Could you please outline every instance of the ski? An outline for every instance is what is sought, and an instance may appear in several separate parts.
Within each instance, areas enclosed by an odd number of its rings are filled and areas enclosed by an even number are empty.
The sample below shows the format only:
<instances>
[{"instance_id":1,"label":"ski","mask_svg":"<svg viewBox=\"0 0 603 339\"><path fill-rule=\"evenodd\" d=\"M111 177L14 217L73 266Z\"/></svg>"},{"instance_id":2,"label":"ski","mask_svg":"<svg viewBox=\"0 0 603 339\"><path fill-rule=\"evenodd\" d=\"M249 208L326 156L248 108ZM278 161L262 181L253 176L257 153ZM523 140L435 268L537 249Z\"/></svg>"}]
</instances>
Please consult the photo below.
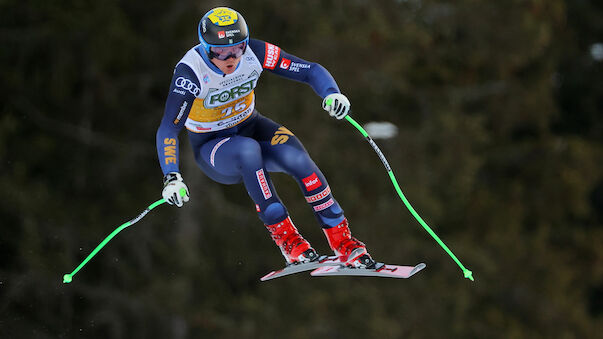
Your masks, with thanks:
<instances>
[{"instance_id":1,"label":"ski","mask_svg":"<svg viewBox=\"0 0 603 339\"><path fill-rule=\"evenodd\" d=\"M373 276L378 277L401 278L408 278L425 268L427 264L421 263L414 266L404 266L392 265L381 263L377 263L375 269L357 268L351 268L341 265L320 267L311 272L311 276Z\"/></svg>"},{"instance_id":2,"label":"ski","mask_svg":"<svg viewBox=\"0 0 603 339\"><path fill-rule=\"evenodd\" d=\"M273 271L267 274L260 279L261 281L265 281L297 273L316 269L321 267L332 266L339 266L341 263L337 256L330 256L322 255L315 261L304 263L292 264L288 265L284 268L279 270Z\"/></svg>"}]
</instances>

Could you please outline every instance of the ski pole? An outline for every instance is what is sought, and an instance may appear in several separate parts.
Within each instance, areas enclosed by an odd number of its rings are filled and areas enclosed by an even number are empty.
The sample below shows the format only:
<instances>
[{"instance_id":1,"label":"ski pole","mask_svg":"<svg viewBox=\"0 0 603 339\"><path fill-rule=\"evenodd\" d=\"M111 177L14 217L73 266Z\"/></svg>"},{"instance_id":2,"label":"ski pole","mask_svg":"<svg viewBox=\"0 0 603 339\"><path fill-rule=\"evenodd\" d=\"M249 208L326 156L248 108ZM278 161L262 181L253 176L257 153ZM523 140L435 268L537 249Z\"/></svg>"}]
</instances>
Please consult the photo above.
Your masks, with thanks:
<instances>
[{"instance_id":1,"label":"ski pole","mask_svg":"<svg viewBox=\"0 0 603 339\"><path fill-rule=\"evenodd\" d=\"M125 228L130 226L141 220L146 214L156 207L166 202L165 199L161 199L149 205L143 212L141 212L138 216L127 222L118 227L97 246L80 264L79 266L70 273L63 276L63 283L70 283L74 275L89 261L116 235ZM184 196L186 192L182 188L179 195Z\"/></svg>"},{"instance_id":2,"label":"ski pole","mask_svg":"<svg viewBox=\"0 0 603 339\"><path fill-rule=\"evenodd\" d=\"M344 118L349 122L364 136L375 151L384 165L393 184L393 185L399 196L407 208L415 218L423 227L427 231L458 265L463 272L465 278L475 281L471 271L465 268L459 260L437 235L418 214L406 198L399 186L399 185L387 160L376 144L364 129L364 128L348 115Z\"/></svg>"}]
</instances>

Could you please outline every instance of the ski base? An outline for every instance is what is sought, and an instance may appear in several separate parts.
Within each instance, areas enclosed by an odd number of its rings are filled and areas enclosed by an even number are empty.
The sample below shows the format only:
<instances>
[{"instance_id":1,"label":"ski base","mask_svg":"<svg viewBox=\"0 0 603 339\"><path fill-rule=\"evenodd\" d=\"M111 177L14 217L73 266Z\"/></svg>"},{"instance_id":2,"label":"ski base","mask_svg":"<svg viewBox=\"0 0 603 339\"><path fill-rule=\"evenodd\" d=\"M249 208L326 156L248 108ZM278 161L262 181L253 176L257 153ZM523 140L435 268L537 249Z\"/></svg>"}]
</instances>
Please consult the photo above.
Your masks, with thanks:
<instances>
[{"instance_id":1,"label":"ski base","mask_svg":"<svg viewBox=\"0 0 603 339\"><path fill-rule=\"evenodd\" d=\"M318 260L312 262L295 264L291 264L282 269L270 272L259 280L265 281L301 272L307 271L314 270L318 268L335 265L336 266L340 265L341 263L337 256L329 256L323 255L318 258Z\"/></svg>"},{"instance_id":2,"label":"ski base","mask_svg":"<svg viewBox=\"0 0 603 339\"><path fill-rule=\"evenodd\" d=\"M405 266L391 265L382 263L378 263L374 269L356 268L350 268L342 265L332 266L326 266L320 267L311 272L311 276L371 276L378 277L401 278L408 278L425 268L427 264L421 263L414 266Z\"/></svg>"}]
</instances>

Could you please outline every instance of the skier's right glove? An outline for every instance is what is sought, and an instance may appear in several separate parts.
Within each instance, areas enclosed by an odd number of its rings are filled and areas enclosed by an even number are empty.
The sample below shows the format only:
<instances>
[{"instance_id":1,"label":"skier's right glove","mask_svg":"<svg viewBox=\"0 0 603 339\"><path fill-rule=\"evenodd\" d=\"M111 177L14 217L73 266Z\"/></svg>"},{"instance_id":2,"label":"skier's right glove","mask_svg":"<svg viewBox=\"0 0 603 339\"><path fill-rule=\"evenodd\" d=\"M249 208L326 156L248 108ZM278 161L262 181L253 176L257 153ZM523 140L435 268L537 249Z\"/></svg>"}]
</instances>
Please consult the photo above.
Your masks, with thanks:
<instances>
[{"instance_id":1,"label":"skier's right glove","mask_svg":"<svg viewBox=\"0 0 603 339\"><path fill-rule=\"evenodd\" d=\"M189 201L189 194L187 186L184 183L181 174L177 172L170 172L164 176L164 187L162 193L163 198L171 205L175 205L179 207L182 207L184 203Z\"/></svg>"}]
</instances>

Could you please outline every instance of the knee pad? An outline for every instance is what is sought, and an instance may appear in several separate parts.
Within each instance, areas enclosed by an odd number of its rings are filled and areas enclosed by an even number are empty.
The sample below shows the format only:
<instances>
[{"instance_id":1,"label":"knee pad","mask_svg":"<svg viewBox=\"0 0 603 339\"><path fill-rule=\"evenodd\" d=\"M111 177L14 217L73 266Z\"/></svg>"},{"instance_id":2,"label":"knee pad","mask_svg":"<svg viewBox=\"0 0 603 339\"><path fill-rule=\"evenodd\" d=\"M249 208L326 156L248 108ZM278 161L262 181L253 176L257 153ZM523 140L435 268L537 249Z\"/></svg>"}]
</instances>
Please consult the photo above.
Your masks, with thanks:
<instances>
[{"instance_id":1,"label":"knee pad","mask_svg":"<svg viewBox=\"0 0 603 339\"><path fill-rule=\"evenodd\" d=\"M259 212L260 218L266 224L271 225L280 222L287 217L287 211L283 204L279 202L275 202L268 205L263 211Z\"/></svg>"}]
</instances>

